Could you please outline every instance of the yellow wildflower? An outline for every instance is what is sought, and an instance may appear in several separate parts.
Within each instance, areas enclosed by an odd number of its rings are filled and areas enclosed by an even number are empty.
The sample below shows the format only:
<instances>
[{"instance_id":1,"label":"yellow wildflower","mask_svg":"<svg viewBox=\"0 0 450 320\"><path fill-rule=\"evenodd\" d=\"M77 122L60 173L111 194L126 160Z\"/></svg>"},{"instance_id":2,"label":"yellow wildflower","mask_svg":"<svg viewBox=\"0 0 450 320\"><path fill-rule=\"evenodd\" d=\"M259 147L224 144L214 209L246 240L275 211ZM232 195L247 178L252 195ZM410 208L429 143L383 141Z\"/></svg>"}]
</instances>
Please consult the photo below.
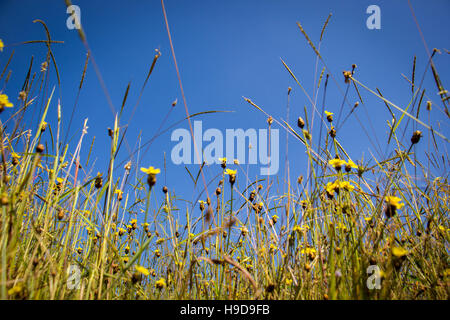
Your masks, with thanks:
<instances>
[{"instance_id":1,"label":"yellow wildflower","mask_svg":"<svg viewBox=\"0 0 450 320\"><path fill-rule=\"evenodd\" d=\"M401 201L401 198L393 196L387 196L385 199L385 200L387 204L385 211L385 213L388 218L392 217L396 214L396 210L399 209L400 209L405 205L399 201Z\"/></svg>"},{"instance_id":2,"label":"yellow wildflower","mask_svg":"<svg viewBox=\"0 0 450 320\"><path fill-rule=\"evenodd\" d=\"M19 283L17 284L10 289L8 291L8 295L14 295L19 293L22 292L23 288L23 287L22 283Z\"/></svg>"},{"instance_id":3,"label":"yellow wildflower","mask_svg":"<svg viewBox=\"0 0 450 320\"><path fill-rule=\"evenodd\" d=\"M145 232L148 232L149 230L149 225L151 224L147 223L143 223L141 224L143 227Z\"/></svg>"},{"instance_id":4,"label":"yellow wildflower","mask_svg":"<svg viewBox=\"0 0 450 320\"><path fill-rule=\"evenodd\" d=\"M259 254L262 255L264 255L266 251L266 248L265 247L261 247L259 250Z\"/></svg>"},{"instance_id":5,"label":"yellow wildflower","mask_svg":"<svg viewBox=\"0 0 450 320\"><path fill-rule=\"evenodd\" d=\"M331 198L334 196L335 191L338 191L339 187L338 183L336 182L330 183L332 182L328 182L325 188L327 193L328 197Z\"/></svg>"},{"instance_id":6,"label":"yellow wildflower","mask_svg":"<svg viewBox=\"0 0 450 320\"><path fill-rule=\"evenodd\" d=\"M347 181L343 181L339 183L339 188L344 189L350 192L354 190L354 186L352 185Z\"/></svg>"},{"instance_id":7,"label":"yellow wildflower","mask_svg":"<svg viewBox=\"0 0 450 320\"><path fill-rule=\"evenodd\" d=\"M334 158L334 159L329 160L329 164L334 167L337 171L340 171L341 167L345 165L346 165L346 164L345 160L339 159Z\"/></svg>"},{"instance_id":8,"label":"yellow wildflower","mask_svg":"<svg viewBox=\"0 0 450 320\"><path fill-rule=\"evenodd\" d=\"M160 173L160 169L155 168L151 166L148 168L141 168L141 171L147 174L147 182L149 186L149 188L152 188L156 183L156 175Z\"/></svg>"},{"instance_id":9,"label":"yellow wildflower","mask_svg":"<svg viewBox=\"0 0 450 320\"><path fill-rule=\"evenodd\" d=\"M6 107L13 107L13 105L9 100L7 95L5 94L0 94L0 110L3 110L5 106Z\"/></svg>"},{"instance_id":10,"label":"yellow wildflower","mask_svg":"<svg viewBox=\"0 0 450 320\"><path fill-rule=\"evenodd\" d=\"M155 175L160 173L160 169L155 168L152 166L148 167L150 168L143 168L145 167L140 168L141 171L147 174L151 175Z\"/></svg>"},{"instance_id":11,"label":"yellow wildflower","mask_svg":"<svg viewBox=\"0 0 450 320\"><path fill-rule=\"evenodd\" d=\"M202 200L199 200L200 205L199 206L201 211L204 211L206 202Z\"/></svg>"},{"instance_id":12,"label":"yellow wildflower","mask_svg":"<svg viewBox=\"0 0 450 320\"><path fill-rule=\"evenodd\" d=\"M225 171L226 176L227 175L235 175L237 174L237 170L227 169Z\"/></svg>"},{"instance_id":13,"label":"yellow wildflower","mask_svg":"<svg viewBox=\"0 0 450 320\"><path fill-rule=\"evenodd\" d=\"M309 226L305 225L304 226L296 225L295 225L292 230L295 232L295 231L300 232L306 231L309 230Z\"/></svg>"},{"instance_id":14,"label":"yellow wildflower","mask_svg":"<svg viewBox=\"0 0 450 320\"><path fill-rule=\"evenodd\" d=\"M20 155L14 152L12 152L11 157L16 159L20 159L22 157Z\"/></svg>"},{"instance_id":15,"label":"yellow wildflower","mask_svg":"<svg viewBox=\"0 0 450 320\"><path fill-rule=\"evenodd\" d=\"M225 171L226 176L227 175L229 175L229 181L231 185L233 185L235 181L237 172L237 170L227 169Z\"/></svg>"},{"instance_id":16,"label":"yellow wildflower","mask_svg":"<svg viewBox=\"0 0 450 320\"><path fill-rule=\"evenodd\" d=\"M123 191L119 189L116 189L114 192L114 194L117 194L117 200L120 201L122 200L123 196Z\"/></svg>"},{"instance_id":17,"label":"yellow wildflower","mask_svg":"<svg viewBox=\"0 0 450 320\"><path fill-rule=\"evenodd\" d=\"M1 38L0 41L0 51L3 51L4 45L3 41L2 40Z\"/></svg>"},{"instance_id":18,"label":"yellow wildflower","mask_svg":"<svg viewBox=\"0 0 450 320\"><path fill-rule=\"evenodd\" d=\"M165 287L166 287L166 282L164 278L163 278L159 279L159 280L155 282L155 285L157 289L161 289Z\"/></svg>"},{"instance_id":19,"label":"yellow wildflower","mask_svg":"<svg viewBox=\"0 0 450 320\"><path fill-rule=\"evenodd\" d=\"M401 203L401 198L394 196L387 196L385 199L389 206L392 206L396 208L397 209L401 209L404 205L404 203Z\"/></svg>"},{"instance_id":20,"label":"yellow wildflower","mask_svg":"<svg viewBox=\"0 0 450 320\"><path fill-rule=\"evenodd\" d=\"M224 157L222 158L217 159L221 162L221 166L224 170L226 168L227 158Z\"/></svg>"},{"instance_id":21,"label":"yellow wildflower","mask_svg":"<svg viewBox=\"0 0 450 320\"><path fill-rule=\"evenodd\" d=\"M398 246L391 248L392 255L398 258L401 258L407 255L408 253L408 251L401 247L396 247Z\"/></svg>"},{"instance_id":22,"label":"yellow wildflower","mask_svg":"<svg viewBox=\"0 0 450 320\"><path fill-rule=\"evenodd\" d=\"M308 201L306 200L301 200L300 203L303 209L307 209L308 205Z\"/></svg>"},{"instance_id":23,"label":"yellow wildflower","mask_svg":"<svg viewBox=\"0 0 450 320\"><path fill-rule=\"evenodd\" d=\"M444 278L446 278L450 277L450 269L448 268L444 271L443 276L444 274Z\"/></svg>"},{"instance_id":24,"label":"yellow wildflower","mask_svg":"<svg viewBox=\"0 0 450 320\"><path fill-rule=\"evenodd\" d=\"M150 271L144 267L142 266L136 265L135 267L136 271L146 276L150 275Z\"/></svg>"},{"instance_id":25,"label":"yellow wildflower","mask_svg":"<svg viewBox=\"0 0 450 320\"><path fill-rule=\"evenodd\" d=\"M301 254L307 254L305 255L315 254L316 252L316 250L315 249L310 247L307 247L301 250Z\"/></svg>"},{"instance_id":26,"label":"yellow wildflower","mask_svg":"<svg viewBox=\"0 0 450 320\"><path fill-rule=\"evenodd\" d=\"M347 227L341 222L339 222L337 226L338 229L342 229L345 233L347 231Z\"/></svg>"}]
</instances>

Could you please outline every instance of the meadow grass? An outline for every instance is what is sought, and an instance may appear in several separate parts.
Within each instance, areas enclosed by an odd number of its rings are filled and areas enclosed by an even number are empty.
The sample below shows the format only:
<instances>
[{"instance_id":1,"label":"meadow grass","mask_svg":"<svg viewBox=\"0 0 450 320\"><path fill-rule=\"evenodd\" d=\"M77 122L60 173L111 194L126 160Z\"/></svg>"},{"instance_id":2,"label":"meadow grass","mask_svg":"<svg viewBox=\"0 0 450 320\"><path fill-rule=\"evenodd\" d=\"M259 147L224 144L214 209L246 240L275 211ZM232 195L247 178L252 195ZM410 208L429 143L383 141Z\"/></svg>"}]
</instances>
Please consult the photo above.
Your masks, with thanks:
<instances>
[{"instance_id":1,"label":"meadow grass","mask_svg":"<svg viewBox=\"0 0 450 320\"><path fill-rule=\"evenodd\" d=\"M438 177L429 172L445 171L449 158L436 141L449 142L444 134L434 130L430 122L419 119L419 108L426 108L425 113L442 112L448 121L447 96L431 57L429 67L433 73L441 100L437 103L425 102L427 97L421 83L416 84L414 70L411 81L413 97L407 108L402 109L357 79L354 66L340 78L332 77L319 50L326 22L317 48L299 23L299 28L316 54L318 63L324 64L312 96L305 93L311 103L311 111L306 108L293 123L276 119L251 100L244 98L250 107L266 114L268 130L277 125L305 149L308 165L304 175L292 182L287 164L284 178L267 177L251 180L248 168L230 159L222 159L222 165L201 165L198 173L189 174L196 185L203 170L215 171L216 178L204 184L209 192L200 192L196 203L177 198L177 191L162 185L158 179L159 169L133 162L117 164L117 158L125 133L121 129L122 112L128 95L128 86L120 112L116 113L114 126L108 131L111 141L108 167L95 176L89 168L94 143L86 142L86 122L76 145L70 147L62 130L61 106L57 103L58 121L52 125L45 123L50 106L55 104L54 91L46 92L48 73L56 69L49 39L47 59L36 71L32 60L21 92L1 92L0 111L13 107L10 117L1 123L0 217L0 299L448 299L450 273L448 256L449 226L448 214L449 186L447 176ZM388 121L389 140L395 150L383 159L351 160L339 138L339 130L344 122L355 120L353 110L363 107L362 92L379 97L392 115L392 121ZM329 80L347 88L343 101L351 111L335 115L316 108L316 99L320 88L326 89ZM25 115L36 111L39 101L44 101L36 131L24 121ZM426 155L415 155L415 145L424 143L425 138L433 142ZM361 101L350 105L346 96L349 90L356 92ZM369 266L379 267L379 288L370 287L377 284ZM8 82L7 68L12 58L12 53L0 77L0 81ZM303 91L302 86L287 64L282 60L283 66ZM159 56L157 52L141 91L141 95ZM88 61L92 58L89 53L79 87L81 91ZM89 148L87 159L80 160L83 148ZM164 201L158 203L154 193L162 193ZM9 99L17 95L19 103L12 106ZM79 269L79 288L73 287ZM137 176L136 183L129 181L133 174ZM377 134L367 126L371 135ZM427 165L418 160L427 159Z\"/></svg>"}]
</instances>

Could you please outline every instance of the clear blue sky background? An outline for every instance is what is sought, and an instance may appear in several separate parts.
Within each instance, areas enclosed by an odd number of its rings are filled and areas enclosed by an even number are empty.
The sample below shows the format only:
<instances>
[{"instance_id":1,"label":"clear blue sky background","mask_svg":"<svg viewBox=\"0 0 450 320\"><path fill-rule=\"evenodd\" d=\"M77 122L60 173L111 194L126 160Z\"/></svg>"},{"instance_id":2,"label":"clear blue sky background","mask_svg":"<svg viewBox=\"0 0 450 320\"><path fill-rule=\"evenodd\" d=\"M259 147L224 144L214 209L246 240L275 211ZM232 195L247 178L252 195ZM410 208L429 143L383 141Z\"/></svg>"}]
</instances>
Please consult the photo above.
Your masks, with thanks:
<instances>
[{"instance_id":1,"label":"clear blue sky background","mask_svg":"<svg viewBox=\"0 0 450 320\"><path fill-rule=\"evenodd\" d=\"M333 14L324 36L321 52L326 63L341 89L345 89L342 72L357 63L356 77L372 89L379 88L387 98L404 108L411 97L411 87L401 74L411 77L413 57L417 56L416 81L420 80L425 69L428 57L406 1L346 0L299 1L235 0L182 1L166 0L165 4L190 113L212 110L230 110L234 113L206 115L202 117L204 129L217 128L225 132L225 128L267 128L266 117L242 100L242 96L248 97L277 119L286 119L286 90L291 85L290 124L295 127L297 116L304 116L303 106L311 113L311 104L282 65L280 57L287 63L311 96L314 87L315 57L296 24L299 20L317 46L322 26L329 13ZM131 88L125 112L130 112L135 103L157 47L162 52L127 134L129 145L134 148L140 131L144 143L153 136L170 107L171 102L177 98L179 102L168 119L167 126L185 117L185 113L167 36L160 1L121 1L77 0L72 3L81 7L81 20L94 56L116 109L120 107L127 84L131 81ZM0 36L6 46L0 57L0 67L3 68L12 50L16 52L9 68L13 71L5 92L14 98L20 90L32 55L35 59L36 72L47 51L44 44L14 45L23 41L45 39L45 33L41 25L32 23L35 18L46 21L54 40L61 40L65 43L52 45L61 76L61 89L56 89L56 96L61 99L66 126L73 106L86 56L86 51L75 30L66 29L67 16L64 1L0 0ZM110 141L105 128L113 126L113 116L90 63L76 111L71 133L77 134L71 145L73 152L84 119L88 118L88 133L82 158L85 162L91 138L96 135L93 157L97 158L95 171L104 171L107 166ZM429 1L411 1L429 48L450 49L449 28L450 0L433 0ZM169 188L190 199L192 195L192 184L183 166L175 166L170 161L170 152L175 143L170 141L171 130L158 138L141 161L142 166L152 165L163 169L163 150L168 154L168 171L160 176L159 185L167 184ZM376 135L384 154L390 116L384 104L366 91L360 89L365 104L355 112L374 140ZM376 146L371 144L357 120L352 115L339 134L343 145L354 160L371 158L371 152L376 155ZM306 174L306 148L290 136L289 154L292 177ZM342 103L342 94L330 77L325 109L338 113ZM381 7L381 30L366 29L366 7L375 3ZM433 108L431 121L434 127L446 136L450 136L448 120L438 108ZM435 59L443 83L448 85L449 57L443 50ZM424 84L429 98L443 110L429 69ZM280 129L280 162L284 160L285 132ZM56 122L56 98L49 113L49 122L54 126ZM217 164L206 171L207 179L213 177L221 168ZM123 160L129 154L123 145L118 159ZM348 100L353 104L358 98L352 88ZM259 173L255 165L250 171L252 179ZM438 137L437 141L444 150L448 144ZM323 92L322 86L317 100L320 109ZM312 136L317 137L319 127L316 121ZM415 150L428 150L425 142ZM425 110L419 116L428 122ZM407 131L404 141L409 141L411 132ZM48 85L57 85L54 76ZM376 131L371 130L367 113ZM189 128L185 121L177 127ZM279 173L281 178L284 171L282 163ZM191 170L197 172L197 166L191 165ZM343 116L350 110L345 106ZM208 192L214 192L215 183ZM428 132L423 130L428 140Z\"/></svg>"}]
</instances>

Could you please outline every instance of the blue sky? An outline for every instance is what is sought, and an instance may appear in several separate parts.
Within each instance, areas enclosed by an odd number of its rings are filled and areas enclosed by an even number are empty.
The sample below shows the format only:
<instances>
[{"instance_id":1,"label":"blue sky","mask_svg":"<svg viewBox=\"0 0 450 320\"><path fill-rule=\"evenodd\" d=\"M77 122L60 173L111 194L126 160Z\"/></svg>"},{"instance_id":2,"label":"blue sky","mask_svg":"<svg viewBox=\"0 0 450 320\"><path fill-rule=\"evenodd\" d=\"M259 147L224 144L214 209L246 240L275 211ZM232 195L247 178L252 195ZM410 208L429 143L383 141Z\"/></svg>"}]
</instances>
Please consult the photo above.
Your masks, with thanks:
<instances>
[{"instance_id":1,"label":"blue sky","mask_svg":"<svg viewBox=\"0 0 450 320\"><path fill-rule=\"evenodd\" d=\"M401 75L411 77L413 57L417 56L416 79L421 79L428 57L408 5L408 1L334 1L234 1L180 1L166 0L165 4L190 114L210 110L227 110L233 113L203 115L196 120L202 120L204 129L215 128L224 131L228 128L267 128L266 117L244 101L241 96L248 97L279 121L286 118L286 95L288 86L292 87L290 103L290 124L295 127L297 116L304 116L304 105L311 112L311 104L283 66L280 57L286 62L310 95L313 91L317 59L295 23L300 21L316 46L327 14L333 13L321 46L321 53L331 73L340 87L330 78L324 109L338 113L343 99L341 90L346 90L341 71L350 69L354 62L357 66L355 77L372 89L379 88L385 97L404 108L411 98L411 86ZM175 99L179 101L166 123L165 128L186 116L165 28L160 1L119 1L79 0L72 2L81 8L81 21L93 54L116 109L120 107L127 84L132 82L125 113L131 112L157 48L162 52L127 133L127 141L133 150L140 134L144 143L153 136ZM23 41L45 39L45 33L41 25L32 22L35 18L45 21L54 39L65 43L52 45L61 77L61 87L54 92L61 101L66 125L71 114L86 56L86 51L76 31L66 28L67 13L64 1L2 0L0 4L0 37L6 45L0 56L0 66L2 70L13 49L16 53L8 69L12 70L11 78L4 91L13 98L19 92L27 71L31 55L35 56L35 71L45 59L46 47L42 44L16 45ZM88 118L88 129L82 161L86 159L92 137L96 136L93 157L97 158L94 171L104 171L107 166L110 140L106 132L115 120L90 62L75 114L70 135L76 134L70 150L74 150L84 118ZM411 1L428 47L442 50L434 59L444 85L448 84L449 58L443 49L450 49L449 24L450 1L445 0ZM141 165L163 168L163 151L167 157L167 171L160 176L160 186L164 184L189 199L193 196L192 183L184 168L170 163L170 152L175 143L170 141L170 131L158 137L140 161ZM391 119L384 104L360 87L365 104L355 111L374 142L378 140L384 154L388 131L386 121ZM339 133L339 138L353 160L370 159L378 147L372 145L355 117L351 116ZM290 170L293 178L306 173L305 147L291 137L289 141ZM369 30L366 26L366 7L376 3L381 9L381 30ZM430 120L434 128L449 138L448 119L435 107ZM424 82L427 97L443 110L432 75L429 69ZM280 127L280 164L284 160L285 132ZM48 117L50 125L56 125L56 98ZM207 180L216 175L221 168L217 164L206 171ZM358 99L353 88L347 97L352 104ZM119 162L128 157L127 147L122 146ZM322 107L323 85L318 94L318 109ZM259 171L256 165L250 168L251 178L255 178ZM416 152L427 150L427 143L416 147ZM448 144L438 137L438 142L444 151ZM319 128L317 120L312 135L317 138ZM57 85L56 78L51 77L49 87ZM429 122L424 110L419 117ZM284 165L280 165L279 178L283 176ZM176 127L188 128L188 123L184 122ZM411 133L409 129L403 141L408 141ZM345 105L343 118L350 110ZM196 172L198 166L192 165L190 169ZM324 66L319 62L318 71ZM214 183L208 192L215 189Z\"/></svg>"}]
</instances>

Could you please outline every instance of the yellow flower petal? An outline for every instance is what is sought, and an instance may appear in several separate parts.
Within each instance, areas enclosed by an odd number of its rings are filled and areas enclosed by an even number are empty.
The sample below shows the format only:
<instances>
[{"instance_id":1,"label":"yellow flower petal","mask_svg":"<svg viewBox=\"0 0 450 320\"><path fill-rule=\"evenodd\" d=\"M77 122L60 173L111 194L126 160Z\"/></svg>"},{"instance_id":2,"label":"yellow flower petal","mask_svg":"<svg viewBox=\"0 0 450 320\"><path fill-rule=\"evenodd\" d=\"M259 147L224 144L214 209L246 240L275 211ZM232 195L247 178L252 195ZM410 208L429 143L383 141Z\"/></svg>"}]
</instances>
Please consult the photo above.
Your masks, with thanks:
<instances>
[{"instance_id":1,"label":"yellow flower petal","mask_svg":"<svg viewBox=\"0 0 450 320\"><path fill-rule=\"evenodd\" d=\"M159 168L155 168L152 166L148 167L150 168L140 168L141 171L147 174L151 174L155 175L160 173L160 169Z\"/></svg>"},{"instance_id":2,"label":"yellow flower petal","mask_svg":"<svg viewBox=\"0 0 450 320\"><path fill-rule=\"evenodd\" d=\"M150 271L144 267L142 266L136 265L135 267L136 271L146 276L150 275Z\"/></svg>"},{"instance_id":3,"label":"yellow flower petal","mask_svg":"<svg viewBox=\"0 0 450 320\"><path fill-rule=\"evenodd\" d=\"M390 205L396 208L397 209L401 209L404 205L404 203L401 203L401 198L394 196L387 196L385 199L386 203L387 201L388 205Z\"/></svg>"},{"instance_id":4,"label":"yellow flower petal","mask_svg":"<svg viewBox=\"0 0 450 320\"><path fill-rule=\"evenodd\" d=\"M330 161L329 159L329 164L335 168L339 168L346 165L346 161L345 160L337 159L331 159Z\"/></svg>"},{"instance_id":5,"label":"yellow flower petal","mask_svg":"<svg viewBox=\"0 0 450 320\"><path fill-rule=\"evenodd\" d=\"M352 168L358 168L358 166L351 160L350 159L347 163L347 167L348 166Z\"/></svg>"},{"instance_id":6,"label":"yellow flower petal","mask_svg":"<svg viewBox=\"0 0 450 320\"><path fill-rule=\"evenodd\" d=\"M227 175L235 175L237 174L237 170L227 169L225 171L226 176Z\"/></svg>"},{"instance_id":7,"label":"yellow flower petal","mask_svg":"<svg viewBox=\"0 0 450 320\"><path fill-rule=\"evenodd\" d=\"M393 247L392 250L392 255L396 256L394 257L398 257L400 258L407 255L408 253L408 251L401 247Z\"/></svg>"}]
</instances>

